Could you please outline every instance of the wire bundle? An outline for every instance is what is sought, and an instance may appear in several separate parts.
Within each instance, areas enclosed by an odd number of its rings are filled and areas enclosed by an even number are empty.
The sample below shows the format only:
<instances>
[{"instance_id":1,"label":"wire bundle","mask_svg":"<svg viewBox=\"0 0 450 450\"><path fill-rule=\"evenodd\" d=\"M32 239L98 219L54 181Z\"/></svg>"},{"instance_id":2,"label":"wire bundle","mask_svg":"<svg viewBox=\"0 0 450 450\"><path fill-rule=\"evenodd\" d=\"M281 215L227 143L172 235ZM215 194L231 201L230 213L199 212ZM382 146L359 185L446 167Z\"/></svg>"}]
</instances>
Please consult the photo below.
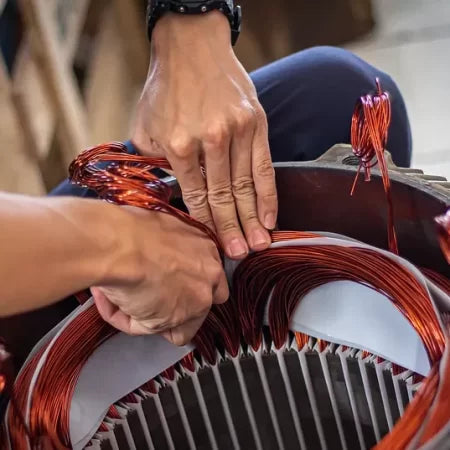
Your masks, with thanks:
<instances>
[{"instance_id":1,"label":"wire bundle","mask_svg":"<svg viewBox=\"0 0 450 450\"><path fill-rule=\"evenodd\" d=\"M232 298L226 304L214 306L194 339L195 348L210 366L218 363L218 348L232 357L238 357L243 342L256 351L262 347L264 307L270 297L268 316L270 335L277 350L285 344L291 316L299 300L309 291L330 281L349 280L364 284L384 294L410 322L424 343L432 368L422 387L390 434L377 445L379 449L405 448L420 434L421 444L432 439L450 419L449 409L445 405L449 398L450 384L449 363L443 369L440 365L448 344L448 330L443 329L427 291L406 268L381 253L366 248L309 244L269 249L249 256L239 265L234 273ZM92 305L67 325L56 339L48 341L27 364L16 381L15 395L27 425L17 422L14 412L10 409L7 419L10 442L15 450L24 450L36 444L29 441L27 434L36 437L47 436L58 450L70 447L69 413L70 403L81 369L94 350L118 331L103 322ZM101 198L114 203L135 206L170 214L207 233L220 249L217 237L204 225L170 205L170 188L150 171L156 167L170 169L166 160L149 158L127 154L123 143L112 143L86 150L69 166L72 181L96 191ZM389 206L389 246L392 252L397 252L389 179L383 153L390 117L389 99L377 82L378 95L363 97L357 105L352 122L352 144L368 179L375 154L379 162ZM273 242L318 238L319 234L293 231L272 232ZM179 363L191 373L198 364L192 352ZM160 376L173 381L176 377L174 368L170 367ZM310 339L298 332L295 336L299 347ZM328 347L328 342L317 341L321 351ZM114 408L109 415L118 418ZM422 423L426 424L419 434Z\"/></svg>"},{"instance_id":2,"label":"wire bundle","mask_svg":"<svg viewBox=\"0 0 450 450\"><path fill-rule=\"evenodd\" d=\"M377 91L375 95L369 94L360 98L357 103L352 117L351 130L351 143L354 154L360 159L360 163L351 191L351 195L353 195L360 170L363 168L365 173L365 180L370 181L371 168L378 164L381 173L383 185L386 196L388 208L388 223L387 227L389 250L398 255L398 247L394 224L394 218L393 205L391 193L391 186L386 161L384 157L384 150L386 146L388 135L388 131L391 119L391 108L389 96L388 92L383 92L381 86L379 79L377 77L376 81Z\"/></svg>"}]
</instances>

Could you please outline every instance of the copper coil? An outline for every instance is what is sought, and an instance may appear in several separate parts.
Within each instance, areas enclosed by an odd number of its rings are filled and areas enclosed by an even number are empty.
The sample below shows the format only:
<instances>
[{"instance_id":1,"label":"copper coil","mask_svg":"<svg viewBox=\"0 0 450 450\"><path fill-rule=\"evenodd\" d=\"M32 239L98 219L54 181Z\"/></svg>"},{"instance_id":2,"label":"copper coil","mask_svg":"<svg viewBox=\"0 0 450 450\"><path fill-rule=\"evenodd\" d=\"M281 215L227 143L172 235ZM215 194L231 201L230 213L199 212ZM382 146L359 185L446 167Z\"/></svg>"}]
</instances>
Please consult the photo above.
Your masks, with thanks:
<instances>
[{"instance_id":1,"label":"copper coil","mask_svg":"<svg viewBox=\"0 0 450 450\"><path fill-rule=\"evenodd\" d=\"M369 182L370 176L371 168L378 164L381 173L383 185L386 196L388 211L388 224L387 228L388 236L388 244L389 248L393 253L398 254L398 246L394 223L394 215L390 181L386 161L384 157L384 151L387 141L389 127L391 119L391 106L389 96L387 92L383 92L381 86L379 79L376 82L377 92L373 95L369 94L360 98L357 103L352 117L351 132L351 143L354 154L360 159L360 163L351 191L351 195L353 195L360 170L363 168L365 172L365 180Z\"/></svg>"}]
</instances>

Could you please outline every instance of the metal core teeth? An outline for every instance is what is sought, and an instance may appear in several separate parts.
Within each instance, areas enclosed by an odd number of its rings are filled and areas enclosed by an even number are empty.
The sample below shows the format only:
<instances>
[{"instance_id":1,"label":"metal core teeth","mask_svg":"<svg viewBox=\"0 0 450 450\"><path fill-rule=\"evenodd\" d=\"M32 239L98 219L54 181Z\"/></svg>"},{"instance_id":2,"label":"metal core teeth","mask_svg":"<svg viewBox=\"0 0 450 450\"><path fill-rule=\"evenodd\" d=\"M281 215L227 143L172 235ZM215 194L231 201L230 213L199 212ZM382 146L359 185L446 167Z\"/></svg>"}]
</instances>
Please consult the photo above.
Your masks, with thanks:
<instances>
[{"instance_id":1,"label":"metal core teeth","mask_svg":"<svg viewBox=\"0 0 450 450\"><path fill-rule=\"evenodd\" d=\"M243 449L285 449L370 448L392 429L417 389L412 383L411 371L403 371L398 375L394 374L391 363L361 351L318 341L310 338L307 344L299 351L295 341L288 342L283 349L276 350L269 344L257 351L241 349L239 357L234 358L218 356L219 365L210 366L203 360L195 361L196 369L193 373L179 365L169 379L161 376L118 402L105 418L101 427L90 443L90 449L174 449L178 448Z\"/></svg>"}]
</instances>

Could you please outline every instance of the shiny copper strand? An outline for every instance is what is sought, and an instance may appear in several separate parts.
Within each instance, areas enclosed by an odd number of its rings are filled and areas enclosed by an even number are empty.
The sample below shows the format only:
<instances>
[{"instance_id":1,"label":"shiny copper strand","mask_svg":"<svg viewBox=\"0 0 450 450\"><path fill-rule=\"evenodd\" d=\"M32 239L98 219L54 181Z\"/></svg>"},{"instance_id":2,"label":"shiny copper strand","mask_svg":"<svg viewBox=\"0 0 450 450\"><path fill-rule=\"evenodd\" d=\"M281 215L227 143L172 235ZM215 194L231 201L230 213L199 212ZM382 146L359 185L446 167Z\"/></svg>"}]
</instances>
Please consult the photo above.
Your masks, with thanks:
<instances>
[{"instance_id":1,"label":"shiny copper strand","mask_svg":"<svg viewBox=\"0 0 450 450\"><path fill-rule=\"evenodd\" d=\"M443 313L442 318L446 331L447 338L445 366L440 368L441 381L434 404L430 412L418 445L423 445L436 435L450 420L450 313ZM446 214L435 219L438 227L439 238L442 250L448 262L450 263L450 208ZM449 281L438 274L434 273L435 282L446 292L450 294Z\"/></svg>"},{"instance_id":2,"label":"shiny copper strand","mask_svg":"<svg viewBox=\"0 0 450 450\"><path fill-rule=\"evenodd\" d=\"M46 361L42 368L37 380L32 396L29 428L33 437L48 436L56 450L62 450L70 447L69 426L69 406L78 377L84 364L94 350L117 331L102 320L94 305L80 314L75 320L70 323L48 353ZM16 382L16 393L24 412L26 409L29 385L37 363L45 350L45 346L29 363ZM27 442L14 420L14 416L10 414L8 418L12 448L16 450L28 450ZM80 336L80 326L84 333Z\"/></svg>"},{"instance_id":3,"label":"shiny copper strand","mask_svg":"<svg viewBox=\"0 0 450 450\"><path fill-rule=\"evenodd\" d=\"M398 254L398 247L396 234L394 224L394 215L390 181L386 161L384 157L384 151L387 141L389 127L391 119L391 106L389 96L387 92L383 92L378 78L376 84L377 92L373 95L368 95L361 97L357 103L352 117L351 132L351 143L354 154L360 159L360 163L351 191L351 195L353 195L360 170L363 168L365 173L365 180L369 182L371 168L378 163L386 196L388 209L388 224L387 228L388 236L388 245L391 252Z\"/></svg>"},{"instance_id":4,"label":"shiny copper strand","mask_svg":"<svg viewBox=\"0 0 450 450\"><path fill-rule=\"evenodd\" d=\"M13 449L17 448L17 450L28 450L27 444L24 440L26 436L36 438L40 437L31 433L29 429L25 424L24 417L27 401L28 388L29 386L38 362L44 352L45 352L46 346L44 345L36 354L29 363L25 365L23 369L17 378L14 385L14 395L16 402L16 409L21 412L18 414L10 408L9 414L6 419L9 427L9 434L12 443L16 443L17 447L12 446ZM35 441L30 442L32 448L34 447Z\"/></svg>"},{"instance_id":5,"label":"shiny copper strand","mask_svg":"<svg viewBox=\"0 0 450 450\"><path fill-rule=\"evenodd\" d=\"M450 295L450 281L448 278L441 274L430 269L426 268L420 268L421 272L431 281L435 284L444 292L449 295Z\"/></svg>"},{"instance_id":6,"label":"shiny copper strand","mask_svg":"<svg viewBox=\"0 0 450 450\"><path fill-rule=\"evenodd\" d=\"M238 266L234 273L232 298L236 305L244 339L256 350L261 344L264 310L267 298L271 295L278 300L269 304L269 326L275 346L279 348L284 344L291 316L300 298L314 288L328 282L339 280L351 280L368 286L385 294L411 323L423 341L432 364L439 361L442 355L445 343L444 335L424 287L401 265L372 250L363 248L330 246L305 246L272 248L266 251L251 254Z\"/></svg>"},{"instance_id":7,"label":"shiny copper strand","mask_svg":"<svg viewBox=\"0 0 450 450\"><path fill-rule=\"evenodd\" d=\"M390 450L394 448L403 449L407 447L419 429L423 426L418 446L424 445L441 431L450 421L450 317L450 313L442 313L441 319L444 325L446 339L445 362L441 362L441 367L436 363L422 385L419 392L408 406L402 418L394 428L392 432L388 435L376 446L374 450ZM436 219L438 225L439 237L442 249L447 261L449 256L450 226L449 209L446 214ZM427 270L426 275L442 288L446 293L448 288L448 279L445 283L445 278L437 274Z\"/></svg>"},{"instance_id":8,"label":"shiny copper strand","mask_svg":"<svg viewBox=\"0 0 450 450\"><path fill-rule=\"evenodd\" d=\"M191 217L182 211L170 205L171 190L169 186L151 172L153 168L170 169L168 161L162 158L152 158L128 154L125 145L119 142L114 142L87 149L81 153L72 163L69 168L69 173L71 181L81 186L94 190L99 197L115 204L132 206L167 213L202 231L212 239L220 250L220 243L216 235L207 226Z\"/></svg>"}]
</instances>

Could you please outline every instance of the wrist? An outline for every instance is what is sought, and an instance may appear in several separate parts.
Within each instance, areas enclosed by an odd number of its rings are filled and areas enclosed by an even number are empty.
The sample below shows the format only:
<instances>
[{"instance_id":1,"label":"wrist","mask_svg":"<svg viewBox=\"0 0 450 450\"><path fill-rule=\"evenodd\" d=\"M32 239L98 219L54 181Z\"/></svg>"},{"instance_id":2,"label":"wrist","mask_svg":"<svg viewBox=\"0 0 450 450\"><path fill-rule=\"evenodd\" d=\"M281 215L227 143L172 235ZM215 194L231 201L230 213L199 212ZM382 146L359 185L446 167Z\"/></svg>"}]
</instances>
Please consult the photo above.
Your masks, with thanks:
<instances>
[{"instance_id":1,"label":"wrist","mask_svg":"<svg viewBox=\"0 0 450 450\"><path fill-rule=\"evenodd\" d=\"M55 211L59 209L69 224L64 233L71 234L70 244L68 250L72 247L72 259L76 266L76 277L86 282L91 286L111 282L120 278L118 263L123 253L124 239L121 232L123 228L120 208L104 201L83 199L62 198L52 201L57 204L51 208Z\"/></svg>"},{"instance_id":2,"label":"wrist","mask_svg":"<svg viewBox=\"0 0 450 450\"><path fill-rule=\"evenodd\" d=\"M200 48L203 52L207 47L212 48L216 51L232 51L230 36L230 25L226 17L220 11L212 11L205 14L197 15L185 15L169 12L159 19L155 26L151 42L152 56L163 54L174 49L181 49L186 55Z\"/></svg>"},{"instance_id":3,"label":"wrist","mask_svg":"<svg viewBox=\"0 0 450 450\"><path fill-rule=\"evenodd\" d=\"M141 250L142 245L136 233L136 216L128 212L130 208L118 206L105 202L101 202L101 207L96 209L94 215L90 217L90 226L94 229L93 236L96 236L98 260L96 264L96 279L95 286L112 286L122 284L137 284L144 278L142 263ZM143 213L154 214L154 212L141 211ZM149 233L151 240L151 229Z\"/></svg>"}]
</instances>

